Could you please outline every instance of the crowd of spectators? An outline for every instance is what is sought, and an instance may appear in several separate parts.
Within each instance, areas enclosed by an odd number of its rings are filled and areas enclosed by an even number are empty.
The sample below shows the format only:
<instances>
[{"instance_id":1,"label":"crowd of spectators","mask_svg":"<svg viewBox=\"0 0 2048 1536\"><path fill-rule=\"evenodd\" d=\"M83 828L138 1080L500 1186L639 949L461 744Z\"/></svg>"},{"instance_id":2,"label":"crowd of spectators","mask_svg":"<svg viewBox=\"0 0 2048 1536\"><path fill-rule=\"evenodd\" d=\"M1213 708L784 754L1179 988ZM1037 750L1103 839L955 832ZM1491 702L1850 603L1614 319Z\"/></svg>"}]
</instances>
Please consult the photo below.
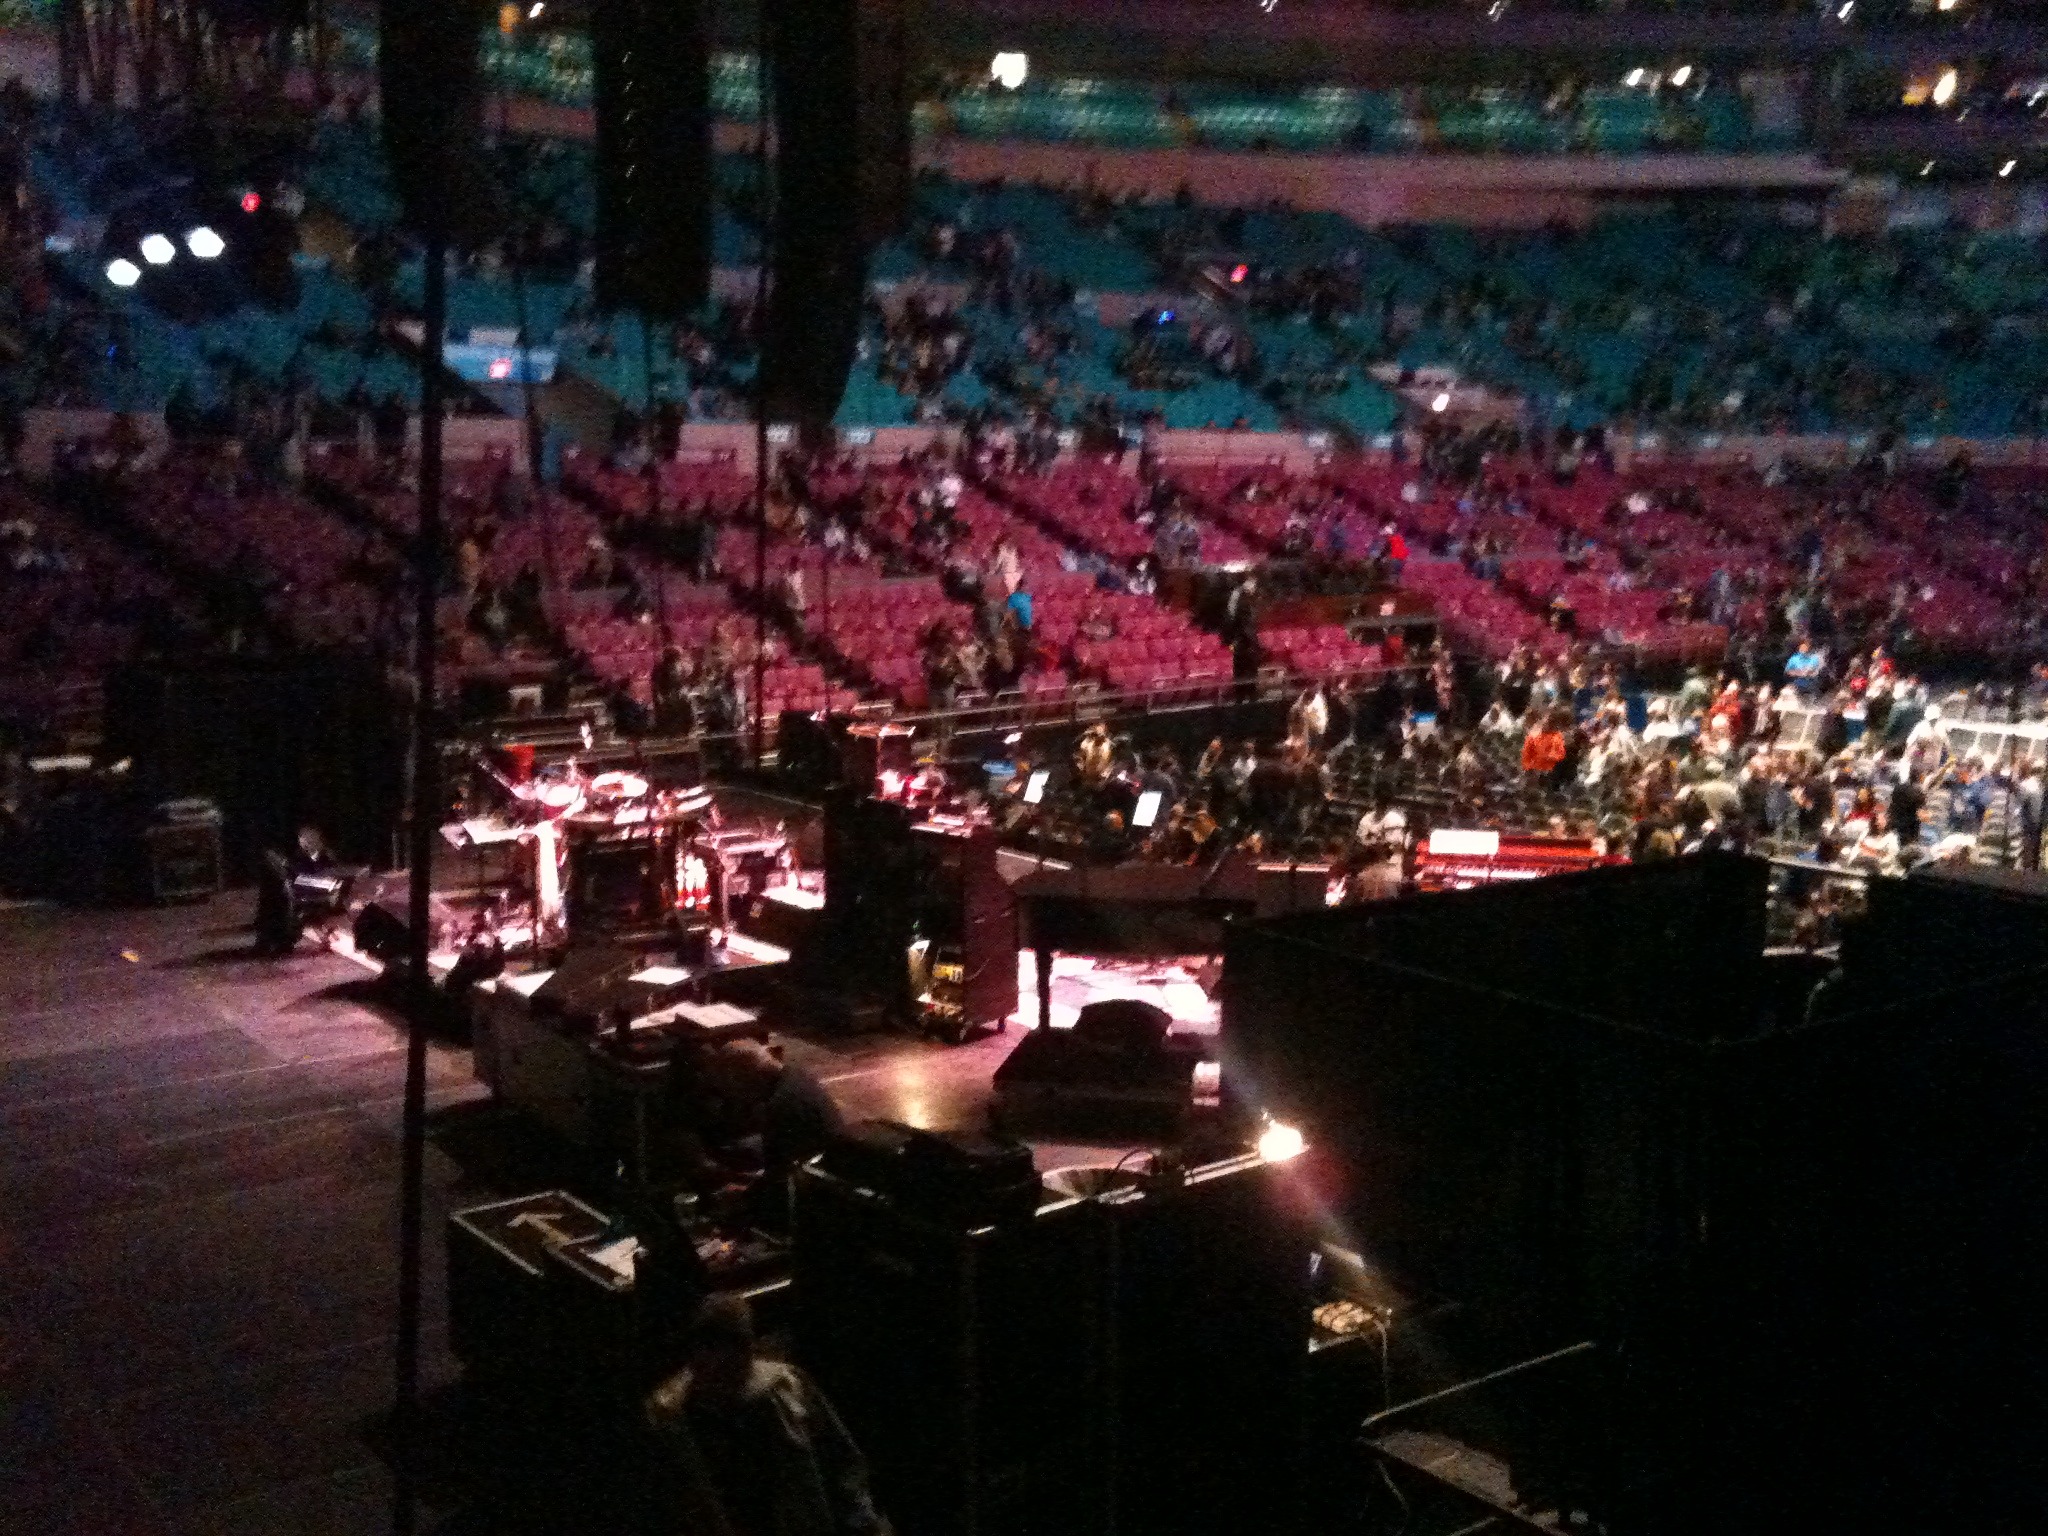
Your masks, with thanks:
<instances>
[{"instance_id":1,"label":"crowd of spectators","mask_svg":"<svg viewBox=\"0 0 2048 1536\"><path fill-rule=\"evenodd\" d=\"M1411 887L1433 830L1491 829L1597 857L1646 861L1713 849L1766 854L1803 882L1784 922L1797 942L1822 943L1841 913L1847 879L1894 876L1930 861L2035 871L2040 867L2048 720L2048 666L2015 688L1963 690L1943 700L1880 651L1819 669L1827 685L1756 683L1695 669L1675 694L1624 693L1618 671L1581 656L1558 664L1521 651L1496 665L1470 668L1442 652L1365 688L1312 686L1293 701L1282 739L1212 740L1197 758L1090 727L1065 761L1022 762L997 803L998 821L1012 837L1096 860L1207 864L1229 857L1323 863L1332 870L1331 901L1374 899ZM1027 801L1023 789L1043 770L1057 786Z\"/></svg>"}]
</instances>

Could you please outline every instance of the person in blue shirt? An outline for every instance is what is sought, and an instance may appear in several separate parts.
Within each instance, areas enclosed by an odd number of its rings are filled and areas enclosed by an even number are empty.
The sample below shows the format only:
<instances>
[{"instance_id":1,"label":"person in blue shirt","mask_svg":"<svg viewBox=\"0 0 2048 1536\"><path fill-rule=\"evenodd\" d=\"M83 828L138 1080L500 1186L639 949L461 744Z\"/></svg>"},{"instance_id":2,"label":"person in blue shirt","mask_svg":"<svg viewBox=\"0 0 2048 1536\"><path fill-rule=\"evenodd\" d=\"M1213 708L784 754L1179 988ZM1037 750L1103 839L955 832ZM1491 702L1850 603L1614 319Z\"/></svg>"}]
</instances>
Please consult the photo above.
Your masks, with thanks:
<instances>
[{"instance_id":1,"label":"person in blue shirt","mask_svg":"<svg viewBox=\"0 0 2048 1536\"><path fill-rule=\"evenodd\" d=\"M1785 663L1783 674L1803 699L1810 697L1817 689L1824 663L1821 653L1815 649L1811 641L1803 639Z\"/></svg>"}]
</instances>

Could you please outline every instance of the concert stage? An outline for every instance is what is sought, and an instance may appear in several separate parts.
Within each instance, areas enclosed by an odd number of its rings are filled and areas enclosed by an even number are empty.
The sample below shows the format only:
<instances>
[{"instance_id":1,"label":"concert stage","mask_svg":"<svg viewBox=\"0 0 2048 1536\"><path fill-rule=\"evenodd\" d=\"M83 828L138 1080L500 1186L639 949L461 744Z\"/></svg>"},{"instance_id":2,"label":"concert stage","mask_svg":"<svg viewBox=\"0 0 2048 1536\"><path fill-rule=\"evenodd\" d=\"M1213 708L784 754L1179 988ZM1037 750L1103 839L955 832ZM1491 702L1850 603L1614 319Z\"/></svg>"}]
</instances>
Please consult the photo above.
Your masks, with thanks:
<instances>
[{"instance_id":1,"label":"concert stage","mask_svg":"<svg viewBox=\"0 0 2048 1536\"><path fill-rule=\"evenodd\" d=\"M390 1402L402 1031L363 970L307 942L289 959L260 961L250 954L250 893L186 907L84 913L37 905L0 910L0 941L11 961L0 981L0 1239L18 1257L0 1282L9 1327L0 1357L0 1429L14 1450L0 1476L11 1519L40 1536L375 1532L385 1528L390 1483L382 1420ZM602 1498L552 1458L495 1466L457 1431L462 1411L441 1303L446 1213L485 1200L565 1185L605 1199L557 1140L492 1104L464 1046L437 1040L429 1052L427 1376L437 1421L434 1512L466 1505L477 1530L558 1531L571 1501ZM850 1116L887 1116L925 1127L975 1127L987 1112L990 1074L1020 1037L1015 1031L951 1048L904 1035L778 1035L791 1057L821 1075ZM1055 979L1056 1008L1077 1009L1119 974L1063 963ZM1113 1160L1128 1147L1042 1141L1034 1147L1042 1170ZM1161 992L1186 986L1161 972Z\"/></svg>"}]
</instances>

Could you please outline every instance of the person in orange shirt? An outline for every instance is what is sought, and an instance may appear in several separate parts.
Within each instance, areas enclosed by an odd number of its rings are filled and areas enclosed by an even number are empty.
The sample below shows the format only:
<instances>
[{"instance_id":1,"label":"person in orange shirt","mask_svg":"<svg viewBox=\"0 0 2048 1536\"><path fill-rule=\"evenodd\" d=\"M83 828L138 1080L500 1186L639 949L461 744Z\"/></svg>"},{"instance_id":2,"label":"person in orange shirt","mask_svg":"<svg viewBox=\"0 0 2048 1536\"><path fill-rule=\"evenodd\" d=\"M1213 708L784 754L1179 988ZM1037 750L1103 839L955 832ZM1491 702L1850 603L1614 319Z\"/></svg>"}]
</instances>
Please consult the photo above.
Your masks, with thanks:
<instances>
[{"instance_id":1,"label":"person in orange shirt","mask_svg":"<svg viewBox=\"0 0 2048 1536\"><path fill-rule=\"evenodd\" d=\"M1553 714L1529 730L1525 737L1521 757L1521 768L1529 778L1539 778L1552 772L1563 761L1566 751L1565 738L1557 717Z\"/></svg>"}]
</instances>

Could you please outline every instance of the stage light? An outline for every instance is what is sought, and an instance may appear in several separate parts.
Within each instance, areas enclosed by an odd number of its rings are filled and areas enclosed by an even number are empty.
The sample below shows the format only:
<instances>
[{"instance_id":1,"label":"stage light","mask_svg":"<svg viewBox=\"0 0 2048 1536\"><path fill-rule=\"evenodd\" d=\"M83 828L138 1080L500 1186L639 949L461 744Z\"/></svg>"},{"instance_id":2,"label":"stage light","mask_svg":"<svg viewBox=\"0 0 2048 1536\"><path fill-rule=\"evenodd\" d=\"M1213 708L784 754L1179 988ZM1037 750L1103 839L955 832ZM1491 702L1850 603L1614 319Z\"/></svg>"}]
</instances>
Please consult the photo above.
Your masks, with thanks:
<instances>
[{"instance_id":1,"label":"stage light","mask_svg":"<svg viewBox=\"0 0 2048 1536\"><path fill-rule=\"evenodd\" d=\"M225 242L211 227L202 225L187 232L185 239L187 248L196 259L213 260L222 255L225 249Z\"/></svg>"},{"instance_id":2,"label":"stage light","mask_svg":"<svg viewBox=\"0 0 2048 1536\"><path fill-rule=\"evenodd\" d=\"M537 20L545 13L545 0L536 0L527 12L527 20Z\"/></svg>"},{"instance_id":3,"label":"stage light","mask_svg":"<svg viewBox=\"0 0 2048 1536\"><path fill-rule=\"evenodd\" d=\"M1854 10L1854 0L1845 0L1836 13L1837 21L1848 22Z\"/></svg>"},{"instance_id":4,"label":"stage light","mask_svg":"<svg viewBox=\"0 0 2048 1536\"><path fill-rule=\"evenodd\" d=\"M1451 394L1447 391L1441 391L1431 401L1432 412L1441 413L1447 410L1451 402Z\"/></svg>"},{"instance_id":5,"label":"stage light","mask_svg":"<svg viewBox=\"0 0 2048 1536\"><path fill-rule=\"evenodd\" d=\"M105 274L109 282L119 288L131 288L139 282L142 271L132 262L124 258L117 258L107 264Z\"/></svg>"},{"instance_id":6,"label":"stage light","mask_svg":"<svg viewBox=\"0 0 2048 1536\"><path fill-rule=\"evenodd\" d=\"M155 267L169 264L175 257L176 247L168 237L159 233L151 233L140 241L140 251L146 262Z\"/></svg>"},{"instance_id":7,"label":"stage light","mask_svg":"<svg viewBox=\"0 0 2048 1536\"><path fill-rule=\"evenodd\" d=\"M1285 1162L1301 1155L1306 1149L1305 1139L1299 1130L1277 1121L1268 1120L1257 1141L1257 1151L1268 1162Z\"/></svg>"},{"instance_id":8,"label":"stage light","mask_svg":"<svg viewBox=\"0 0 2048 1536\"><path fill-rule=\"evenodd\" d=\"M1936 166L1936 162L1932 160L1924 163L1919 173L1922 178L1929 177Z\"/></svg>"},{"instance_id":9,"label":"stage light","mask_svg":"<svg viewBox=\"0 0 2048 1536\"><path fill-rule=\"evenodd\" d=\"M262 205L262 200L260 194L253 190L244 192L240 200L240 207L245 214L253 214L259 211Z\"/></svg>"},{"instance_id":10,"label":"stage light","mask_svg":"<svg viewBox=\"0 0 2048 1536\"><path fill-rule=\"evenodd\" d=\"M1230 281L1234 284L1242 284L1248 276L1248 266L1240 263L1232 271Z\"/></svg>"},{"instance_id":11,"label":"stage light","mask_svg":"<svg viewBox=\"0 0 2048 1536\"><path fill-rule=\"evenodd\" d=\"M1954 99L1959 85L1959 78L1956 69L1952 66L1944 69L1932 88L1932 99L1937 106L1944 106Z\"/></svg>"},{"instance_id":12,"label":"stage light","mask_svg":"<svg viewBox=\"0 0 2048 1536\"><path fill-rule=\"evenodd\" d=\"M1954 10L1957 4L1957 0L1937 0L1937 10L1944 12L1948 12Z\"/></svg>"},{"instance_id":13,"label":"stage light","mask_svg":"<svg viewBox=\"0 0 2048 1536\"><path fill-rule=\"evenodd\" d=\"M1998 173L2001 179L2009 177L2016 168L2017 161L2009 159L2001 167Z\"/></svg>"},{"instance_id":14,"label":"stage light","mask_svg":"<svg viewBox=\"0 0 2048 1536\"><path fill-rule=\"evenodd\" d=\"M1671 84L1675 87L1682 88L1688 85L1692 77L1693 69L1692 65L1686 64L1678 67L1671 75Z\"/></svg>"},{"instance_id":15,"label":"stage light","mask_svg":"<svg viewBox=\"0 0 2048 1536\"><path fill-rule=\"evenodd\" d=\"M990 67L991 78L1006 89L1016 90L1027 80L1029 69L1028 56L1022 52L1007 51L996 53Z\"/></svg>"},{"instance_id":16,"label":"stage light","mask_svg":"<svg viewBox=\"0 0 2048 1536\"><path fill-rule=\"evenodd\" d=\"M499 357L491 360L487 369L489 378L493 381L504 381L511 377L513 370L512 360L507 357Z\"/></svg>"},{"instance_id":17,"label":"stage light","mask_svg":"<svg viewBox=\"0 0 2048 1536\"><path fill-rule=\"evenodd\" d=\"M1624 84L1630 88L1640 87L1645 77L1645 69L1638 67L1631 70L1625 78Z\"/></svg>"}]
</instances>

